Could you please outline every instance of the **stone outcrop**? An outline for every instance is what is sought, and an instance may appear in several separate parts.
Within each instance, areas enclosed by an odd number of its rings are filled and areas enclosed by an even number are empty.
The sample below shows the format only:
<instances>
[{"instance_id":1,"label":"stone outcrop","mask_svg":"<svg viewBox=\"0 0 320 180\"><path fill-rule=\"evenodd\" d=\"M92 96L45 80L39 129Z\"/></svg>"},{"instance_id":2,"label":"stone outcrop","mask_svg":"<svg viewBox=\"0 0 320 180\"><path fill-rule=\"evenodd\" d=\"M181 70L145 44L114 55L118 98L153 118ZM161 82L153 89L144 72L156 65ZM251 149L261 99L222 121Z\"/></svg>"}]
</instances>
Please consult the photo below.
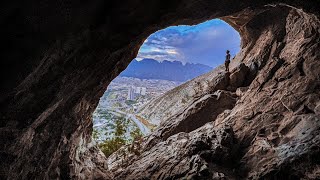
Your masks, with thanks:
<instances>
[{"instance_id":1,"label":"stone outcrop","mask_svg":"<svg viewBox=\"0 0 320 180\"><path fill-rule=\"evenodd\" d=\"M235 95L229 92L223 91L217 91L213 94L205 95L195 101L192 105L187 107L184 111L179 113L176 115L165 120L156 130L161 133L160 136L164 140L171 136L180 132L190 132L194 130L215 119L219 114L228 109L232 109L236 101ZM156 134L155 132L152 134Z\"/></svg>"},{"instance_id":2,"label":"stone outcrop","mask_svg":"<svg viewBox=\"0 0 320 180\"><path fill-rule=\"evenodd\" d=\"M4 47L0 54L3 65L1 69L0 120L0 179L112 179L181 178L185 177L203 179L217 178L238 179L319 179L320 101L320 54L319 5L318 1L279 0L269 1L222 1L179 1L144 1L140 0L110 1L49 1L34 3L30 2L18 3L12 1L3 4L1 16L1 37ZM92 143L92 114L98 102L111 80L117 76L136 55L141 44L151 33L171 25L199 23L212 18L221 18L238 30L242 38L241 51L230 64L231 70L239 68L241 63L248 67L244 82L229 89L224 85L211 84L219 81L202 82L209 95L218 90L234 91L241 86L247 86L247 90L243 90L234 105L225 109L221 114L212 116L212 121L198 128L173 133L142 150L124 167L117 169L108 168L106 159ZM217 78L222 67L218 67L212 75L211 79ZM238 83L240 75L230 78L232 82ZM169 118L177 114L169 109ZM186 109L194 103L185 102ZM213 95L211 101L219 101ZM208 110L198 108L197 112ZM205 96L193 96L201 99ZM147 162L158 162L153 165ZM204 92L201 88L197 92Z\"/></svg>"},{"instance_id":3,"label":"stone outcrop","mask_svg":"<svg viewBox=\"0 0 320 180\"><path fill-rule=\"evenodd\" d=\"M137 159L124 170L115 173L115 179L177 179L181 178L194 179L200 178L205 179L209 179L215 176L219 176L227 178L234 178L234 175L230 172L225 174L220 171L228 167L232 167L232 150L234 142L233 132L230 127L226 127L215 129L212 123L209 123L194 131L189 133L182 132L172 136L165 141L157 144L149 150L142 153Z\"/></svg>"},{"instance_id":4,"label":"stone outcrop","mask_svg":"<svg viewBox=\"0 0 320 180\"><path fill-rule=\"evenodd\" d=\"M247 77L250 73L251 74L248 67L242 63L240 65L236 67L230 75L229 79L228 90L233 91L234 91L239 87L246 86L251 83Z\"/></svg>"}]
</instances>

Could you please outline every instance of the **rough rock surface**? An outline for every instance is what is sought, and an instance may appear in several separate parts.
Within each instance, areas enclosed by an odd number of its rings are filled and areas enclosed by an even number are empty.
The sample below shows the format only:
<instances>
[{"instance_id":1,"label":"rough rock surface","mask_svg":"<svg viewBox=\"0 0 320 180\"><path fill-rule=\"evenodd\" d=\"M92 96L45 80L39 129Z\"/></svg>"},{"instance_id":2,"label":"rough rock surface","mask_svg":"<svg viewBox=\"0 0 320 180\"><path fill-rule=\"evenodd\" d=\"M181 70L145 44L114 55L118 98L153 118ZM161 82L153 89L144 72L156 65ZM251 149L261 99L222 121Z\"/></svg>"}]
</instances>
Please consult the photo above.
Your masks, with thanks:
<instances>
[{"instance_id":1,"label":"rough rock surface","mask_svg":"<svg viewBox=\"0 0 320 180\"><path fill-rule=\"evenodd\" d=\"M319 20L315 19L314 24L306 25L315 16L310 16L299 10L280 8L261 13L270 19L284 22L278 26L267 26L271 21L266 21L266 29L256 38L256 44L244 47L235 60L233 68L226 83L220 89L235 91L239 98L231 110L215 111L218 107L224 107L218 101L212 103L216 106L212 112L198 113L210 109L206 106L199 106L196 112L189 110L197 106L199 96L205 99L209 97L207 89L197 92L197 96L191 96L192 101L181 108L185 114L194 113L196 117L189 119L193 116L180 116L184 113L177 111L172 113L177 113L168 118L164 118L158 129L146 138L141 155L131 159L129 165L117 169L116 174L127 173L132 173L128 178L144 179L138 174L148 170L151 167L138 166L134 163L141 163L141 160L146 160L144 155L159 150L159 154L152 154L147 162L157 161L158 158L163 158L170 162L172 158L169 154L163 157L163 153L168 153L174 156L176 152L160 148L159 145L168 141L175 133L188 132L182 125L189 124L188 128L197 127L194 123L202 125L198 118L202 117L201 120L208 121L211 113L218 112L210 121L214 121L214 128L222 128L227 125L233 128L235 133L231 158L234 166L225 167L211 172L209 176L201 174L196 178L213 179L212 175L220 174L223 178L227 169L228 175L227 179L237 178L260 179L316 179L320 178L320 166L319 162L320 144L320 115L317 110L320 102L319 79L320 70L319 65L320 53L315 50L320 47ZM158 174L170 174L172 167L160 166L162 167L153 171L154 179L166 179ZM163 109L173 108L162 102L162 98L174 97L176 102L180 100L182 96L175 96L178 90L174 89L159 100ZM207 78L218 79L221 73L217 73L211 78L212 73L201 76L202 80ZM199 130L203 127L187 134L201 136L206 134ZM191 82L176 88L181 92L190 86ZM166 176L172 178L188 177L187 173L176 177ZM300 26L309 27L304 31L299 30ZM217 165L220 161L213 160L212 164ZM257 23L253 18L250 23ZM202 161L197 164L202 167ZM190 168L189 172L195 171ZM305 59L309 59L307 64ZM224 159L228 162L228 158Z\"/></svg>"},{"instance_id":2,"label":"rough rock surface","mask_svg":"<svg viewBox=\"0 0 320 180\"><path fill-rule=\"evenodd\" d=\"M229 179L234 178L232 171L225 175L221 170L232 166L232 161L233 157L232 150L234 144L233 133L232 129L230 127L226 127L215 129L212 123L209 123L194 131L189 133L182 132L172 136L167 140L157 144L149 150L144 152L131 164L125 170L116 172L114 177L117 179L177 179L181 178L194 179L199 178L206 179L210 179L214 176L220 175Z\"/></svg>"},{"instance_id":3,"label":"rough rock surface","mask_svg":"<svg viewBox=\"0 0 320 180\"><path fill-rule=\"evenodd\" d=\"M148 103L143 107L139 110L139 114L146 119L150 120L153 122L161 122L165 121L172 116L184 110L188 107L192 105L196 100L202 97L207 94L211 94L220 89L221 90L226 88L228 84L229 78L226 73L222 69L222 67L219 67L204 75L200 76L177 87L167 92L163 95L155 99Z\"/></svg>"},{"instance_id":4,"label":"rough rock surface","mask_svg":"<svg viewBox=\"0 0 320 180\"><path fill-rule=\"evenodd\" d=\"M202 126L208 122L213 121L219 114L228 109L232 109L236 102L236 95L229 92L223 91L218 91L213 94L209 94L197 99L189 106L184 110L169 118L162 122L160 125L146 140L147 144L145 148L148 148L152 146L156 143L162 140L165 140L171 136L180 132L184 132L188 133Z\"/></svg>"},{"instance_id":5,"label":"rough rock surface","mask_svg":"<svg viewBox=\"0 0 320 180\"><path fill-rule=\"evenodd\" d=\"M161 132L160 137L165 140L172 135L176 134L180 132L189 132L196 129L213 120L222 112L227 109L232 109L236 101L236 96L229 92L219 90L212 94L205 95L194 102L183 111L174 116L167 119L161 124L159 128L157 128L153 135L156 134L156 131Z\"/></svg>"},{"instance_id":6,"label":"rough rock surface","mask_svg":"<svg viewBox=\"0 0 320 180\"><path fill-rule=\"evenodd\" d=\"M320 111L320 54L319 1L282 0L266 1L234 1L177 0L171 1L156 0L150 1L136 0L114 1L57 1L49 0L44 2L10 2L2 4L0 36L4 45L0 54L3 65L1 69L0 120L0 179L130 179L145 179L149 177L157 177L161 179L191 177L203 179L214 178L259 179L319 179ZM213 120L214 126L210 123L191 132L181 132L144 149L124 167L115 171L110 171L106 164L107 160L91 142L92 124L91 116L98 102L111 80L117 76L136 55L141 44L151 33L171 25L199 23L212 18L221 18L238 30L242 38L242 49L230 65L232 69L236 68L242 63L249 68L249 73L244 83L248 88L237 101L232 109L224 111ZM152 165L152 171L147 169L148 165L142 160L154 161L158 158L161 168ZM233 139L226 144L219 140L220 131ZM224 127L230 127L232 133L226 132ZM222 86L208 94L228 87ZM165 163L167 157L173 157L167 161L178 164ZM232 162L231 166L220 161ZM189 156L181 153L190 152ZM209 84L207 90L213 85Z\"/></svg>"}]
</instances>

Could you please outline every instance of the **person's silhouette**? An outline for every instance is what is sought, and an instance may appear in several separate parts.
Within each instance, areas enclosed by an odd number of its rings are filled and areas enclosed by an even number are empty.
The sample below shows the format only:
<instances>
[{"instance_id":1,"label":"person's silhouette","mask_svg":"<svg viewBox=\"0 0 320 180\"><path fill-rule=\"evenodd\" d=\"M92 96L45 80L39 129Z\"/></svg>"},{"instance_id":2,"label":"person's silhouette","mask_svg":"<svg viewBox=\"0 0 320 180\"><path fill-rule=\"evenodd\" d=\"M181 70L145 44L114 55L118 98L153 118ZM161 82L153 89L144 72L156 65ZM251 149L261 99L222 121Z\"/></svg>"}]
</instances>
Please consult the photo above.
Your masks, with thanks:
<instances>
[{"instance_id":1,"label":"person's silhouette","mask_svg":"<svg viewBox=\"0 0 320 180\"><path fill-rule=\"evenodd\" d=\"M229 67L231 55L230 56L230 52L228 49L226 52L225 66L225 71L229 72Z\"/></svg>"}]
</instances>

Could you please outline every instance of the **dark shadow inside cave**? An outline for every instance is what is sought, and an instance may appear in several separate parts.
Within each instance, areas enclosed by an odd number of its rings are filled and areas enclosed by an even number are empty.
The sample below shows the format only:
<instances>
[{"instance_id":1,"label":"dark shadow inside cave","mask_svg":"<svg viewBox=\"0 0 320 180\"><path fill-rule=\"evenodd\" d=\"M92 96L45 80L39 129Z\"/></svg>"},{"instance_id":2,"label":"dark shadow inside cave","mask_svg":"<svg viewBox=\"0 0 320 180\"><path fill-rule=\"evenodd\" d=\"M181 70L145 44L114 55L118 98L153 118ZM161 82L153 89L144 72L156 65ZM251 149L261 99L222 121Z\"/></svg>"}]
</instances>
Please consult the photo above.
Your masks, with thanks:
<instances>
[{"instance_id":1,"label":"dark shadow inside cave","mask_svg":"<svg viewBox=\"0 0 320 180\"><path fill-rule=\"evenodd\" d=\"M0 100L0 134L1 138L0 157L0 179L175 179L185 177L189 179L289 179L319 179L319 115L320 111L319 96L319 36L319 2L315 1L282 0L270 1L166 1L160 0L144 1L75 1L65 3L49 0L42 3L3 3L4 15L1 20L3 26L1 36L5 46L0 54L5 65L1 67L2 78ZM187 108L171 117L152 132L143 143L143 151L134 153L129 159L119 154L106 158L92 141L92 115L111 81L119 75L136 56L144 40L151 34L158 30L169 26L183 24L194 24L219 17L237 30L241 35L241 50L231 65L231 74L223 73L221 68L210 75L197 77L191 84L184 85L176 90L187 89L181 96L170 96L180 91L174 91L165 97L171 100L175 97L181 97L179 103L185 103ZM197 87L191 103L185 100L191 97L185 94ZM163 105L154 103L154 109L163 111ZM206 115L219 107L219 114ZM214 119L213 123L204 123L209 119Z\"/></svg>"},{"instance_id":2,"label":"dark shadow inside cave","mask_svg":"<svg viewBox=\"0 0 320 180\"><path fill-rule=\"evenodd\" d=\"M201 81L195 80L204 74L216 74L216 68L221 68L225 60L226 50L229 50L232 58L240 51L240 36L238 32L228 24L222 20L218 19L214 19L192 26L182 25L169 27L151 34L144 42L140 49L136 58L130 63L126 69L109 84L108 88L101 98L97 107L93 114L93 138L107 157L122 146L132 143L140 143L141 139L152 132L161 122L166 120L179 111L185 109L199 90L208 87L208 78ZM196 87L186 89L178 86L185 86L192 83L197 83ZM171 96L185 96L182 100ZM168 102L177 100L173 105ZM189 126L193 127L192 122Z\"/></svg>"}]
</instances>

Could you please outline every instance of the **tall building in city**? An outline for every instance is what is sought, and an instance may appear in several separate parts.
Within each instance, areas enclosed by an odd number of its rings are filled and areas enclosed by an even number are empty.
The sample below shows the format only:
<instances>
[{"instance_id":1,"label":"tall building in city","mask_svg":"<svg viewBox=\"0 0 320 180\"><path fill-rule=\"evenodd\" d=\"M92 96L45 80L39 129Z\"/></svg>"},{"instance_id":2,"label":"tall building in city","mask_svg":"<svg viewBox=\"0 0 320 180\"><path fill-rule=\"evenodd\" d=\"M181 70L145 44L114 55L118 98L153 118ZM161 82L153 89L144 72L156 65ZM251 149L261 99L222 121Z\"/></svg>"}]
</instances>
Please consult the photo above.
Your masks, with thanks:
<instances>
[{"instance_id":1,"label":"tall building in city","mask_svg":"<svg viewBox=\"0 0 320 180\"><path fill-rule=\"evenodd\" d=\"M128 89L128 93L127 100L134 100L134 87L129 87Z\"/></svg>"},{"instance_id":2,"label":"tall building in city","mask_svg":"<svg viewBox=\"0 0 320 180\"><path fill-rule=\"evenodd\" d=\"M146 95L146 87L138 87L132 86L128 88L128 93L127 100L134 100L135 97L142 95Z\"/></svg>"},{"instance_id":3,"label":"tall building in city","mask_svg":"<svg viewBox=\"0 0 320 180\"><path fill-rule=\"evenodd\" d=\"M141 87L141 91L140 94L142 95L146 95L146 87Z\"/></svg>"}]
</instances>

